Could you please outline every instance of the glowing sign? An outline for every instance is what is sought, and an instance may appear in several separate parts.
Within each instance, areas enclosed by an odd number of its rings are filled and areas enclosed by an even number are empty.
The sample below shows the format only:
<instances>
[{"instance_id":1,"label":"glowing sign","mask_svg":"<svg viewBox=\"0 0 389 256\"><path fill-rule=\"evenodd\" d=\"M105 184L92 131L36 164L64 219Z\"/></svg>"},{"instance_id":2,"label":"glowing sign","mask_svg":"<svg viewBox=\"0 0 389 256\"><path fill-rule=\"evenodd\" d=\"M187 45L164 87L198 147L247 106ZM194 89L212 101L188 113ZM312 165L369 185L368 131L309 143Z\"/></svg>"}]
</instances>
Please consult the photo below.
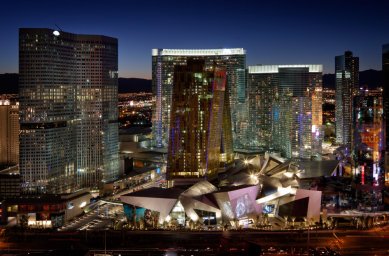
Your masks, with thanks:
<instances>
[{"instance_id":1,"label":"glowing sign","mask_svg":"<svg viewBox=\"0 0 389 256\"><path fill-rule=\"evenodd\" d=\"M378 181L379 177L380 167L379 168L377 163L374 163L373 166L373 178L374 178L376 182L375 181L375 186L378 186Z\"/></svg>"}]
</instances>

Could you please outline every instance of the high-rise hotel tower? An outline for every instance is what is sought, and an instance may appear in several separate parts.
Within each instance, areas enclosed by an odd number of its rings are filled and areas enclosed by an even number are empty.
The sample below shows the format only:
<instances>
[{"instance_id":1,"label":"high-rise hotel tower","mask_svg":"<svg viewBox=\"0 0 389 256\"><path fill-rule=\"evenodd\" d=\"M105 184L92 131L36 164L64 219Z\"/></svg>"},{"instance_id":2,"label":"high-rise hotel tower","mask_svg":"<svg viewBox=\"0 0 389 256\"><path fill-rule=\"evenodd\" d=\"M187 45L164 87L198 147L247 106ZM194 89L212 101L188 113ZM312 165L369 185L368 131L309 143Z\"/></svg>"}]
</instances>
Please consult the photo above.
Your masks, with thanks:
<instances>
[{"instance_id":1,"label":"high-rise hotel tower","mask_svg":"<svg viewBox=\"0 0 389 256\"><path fill-rule=\"evenodd\" d=\"M335 97L335 114L336 142L344 145L348 148L348 152L351 152L352 132L353 99L359 90L359 57L353 57L353 53L350 51L346 51L344 55L336 56L335 61L336 90Z\"/></svg>"},{"instance_id":2,"label":"high-rise hotel tower","mask_svg":"<svg viewBox=\"0 0 389 256\"><path fill-rule=\"evenodd\" d=\"M7 166L12 165L17 165L19 162L19 129L19 103L8 100L4 100L0 99L0 165L3 165Z\"/></svg>"},{"instance_id":3,"label":"high-rise hotel tower","mask_svg":"<svg viewBox=\"0 0 389 256\"><path fill-rule=\"evenodd\" d=\"M220 68L216 65L211 67L207 66L204 59L189 59L186 65L176 65L174 73L174 85L172 99L172 103L168 152L167 176L168 180L181 180L178 182L194 182L200 179L212 179L216 177L223 157L224 145L227 144L222 135L224 113L228 108L228 101L225 101L226 72L224 68Z\"/></svg>"},{"instance_id":4,"label":"high-rise hotel tower","mask_svg":"<svg viewBox=\"0 0 389 256\"><path fill-rule=\"evenodd\" d=\"M98 35L81 35L41 28L22 28L19 32L19 68L20 76L19 80L20 112L20 170L22 178L24 193L60 193L71 192L79 188L97 186L99 182L113 180L119 176L118 151L118 119L117 100L118 78L118 44L117 39Z\"/></svg>"},{"instance_id":5,"label":"high-rise hotel tower","mask_svg":"<svg viewBox=\"0 0 389 256\"><path fill-rule=\"evenodd\" d=\"M291 158L309 158L317 156L321 153L322 131L322 65L259 65L248 67L248 85L250 108L249 107L250 125L249 136L253 142L252 146L279 151L286 157Z\"/></svg>"},{"instance_id":6,"label":"high-rise hotel tower","mask_svg":"<svg viewBox=\"0 0 389 256\"><path fill-rule=\"evenodd\" d=\"M248 116L246 104L246 92L245 73L246 57L245 50L241 48L234 48L230 49L152 49L152 80L153 92L156 102L153 111L153 145L160 148L166 148L169 140L169 129L172 106L172 95L174 88L174 67L177 65L186 65L188 58L204 58L206 67L210 67L215 64L220 67L225 68L227 73L227 83L226 88L228 95L231 108L231 113L226 113L232 120L233 142L236 148L243 147L247 142L246 131L248 124Z\"/></svg>"}]
</instances>

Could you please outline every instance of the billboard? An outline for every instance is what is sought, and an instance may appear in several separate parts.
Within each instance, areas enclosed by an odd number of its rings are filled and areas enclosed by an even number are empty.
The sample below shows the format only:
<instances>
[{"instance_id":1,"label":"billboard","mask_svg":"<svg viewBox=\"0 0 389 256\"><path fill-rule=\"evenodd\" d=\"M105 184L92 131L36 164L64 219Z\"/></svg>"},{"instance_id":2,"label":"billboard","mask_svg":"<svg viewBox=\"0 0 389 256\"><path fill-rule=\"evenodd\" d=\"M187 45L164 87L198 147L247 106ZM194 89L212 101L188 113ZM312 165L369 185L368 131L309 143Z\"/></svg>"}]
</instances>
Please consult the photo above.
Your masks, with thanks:
<instances>
[{"instance_id":1,"label":"billboard","mask_svg":"<svg viewBox=\"0 0 389 256\"><path fill-rule=\"evenodd\" d=\"M255 205L255 198L251 198L249 194L247 193L246 193L235 199L231 200L232 209L234 210L235 216L239 219L248 216L248 215L256 212Z\"/></svg>"},{"instance_id":2,"label":"billboard","mask_svg":"<svg viewBox=\"0 0 389 256\"><path fill-rule=\"evenodd\" d=\"M127 204L123 204L124 212L130 224L137 225L141 222L143 222L145 228L157 227L158 222L159 218L159 212L148 209L142 207L138 207L133 205Z\"/></svg>"}]
</instances>

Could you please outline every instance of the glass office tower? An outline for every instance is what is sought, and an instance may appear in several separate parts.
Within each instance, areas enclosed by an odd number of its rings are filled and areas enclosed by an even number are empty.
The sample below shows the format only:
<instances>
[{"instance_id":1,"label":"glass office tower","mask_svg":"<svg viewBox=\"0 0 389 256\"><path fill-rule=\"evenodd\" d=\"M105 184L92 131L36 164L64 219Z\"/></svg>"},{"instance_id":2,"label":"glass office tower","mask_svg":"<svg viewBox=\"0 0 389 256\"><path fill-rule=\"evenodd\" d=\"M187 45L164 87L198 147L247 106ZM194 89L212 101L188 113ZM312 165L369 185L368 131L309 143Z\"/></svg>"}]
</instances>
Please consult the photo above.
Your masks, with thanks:
<instances>
[{"instance_id":1,"label":"glass office tower","mask_svg":"<svg viewBox=\"0 0 389 256\"><path fill-rule=\"evenodd\" d=\"M188 180L192 179L197 180L202 178L211 179L216 177L220 164L224 102L226 79L226 71L217 67L206 67L204 60L189 59L186 65L179 65L175 67L174 74L174 83L172 109L170 128L169 147L167 173L168 180L184 179Z\"/></svg>"},{"instance_id":2,"label":"glass office tower","mask_svg":"<svg viewBox=\"0 0 389 256\"><path fill-rule=\"evenodd\" d=\"M67 193L83 187L96 187L100 181L107 181L117 178L119 174L118 153L117 72L118 68L117 47L117 39L105 36L89 35L80 35L46 29L22 28L19 32L19 64L20 130L20 170L22 178L24 193Z\"/></svg>"},{"instance_id":3,"label":"glass office tower","mask_svg":"<svg viewBox=\"0 0 389 256\"><path fill-rule=\"evenodd\" d=\"M268 150L273 150L280 151L283 156L290 158L310 158L314 156L318 156L321 152L321 145L323 137L322 128L322 65L260 65L248 67L249 112L250 120L250 132L249 137L252 138L253 146Z\"/></svg>"},{"instance_id":4,"label":"glass office tower","mask_svg":"<svg viewBox=\"0 0 389 256\"><path fill-rule=\"evenodd\" d=\"M346 51L344 55L336 56L335 59L336 92L335 110L336 142L346 146L350 153L352 138L352 128L353 98L357 93L359 89L359 57L353 57L353 53L350 51Z\"/></svg>"},{"instance_id":5,"label":"glass office tower","mask_svg":"<svg viewBox=\"0 0 389 256\"><path fill-rule=\"evenodd\" d=\"M262 149L264 150L271 149L272 143L272 137L273 119L277 119L279 117L273 109L278 86L278 73L272 73L266 72L265 67L267 66L260 66L260 68L256 66L248 66L247 85L248 85L249 117L249 136L251 140L249 147L255 149Z\"/></svg>"},{"instance_id":6,"label":"glass office tower","mask_svg":"<svg viewBox=\"0 0 389 256\"><path fill-rule=\"evenodd\" d=\"M225 98L226 70L215 65L211 67L207 66L204 59L188 59L186 65L176 65L174 72L174 85L172 99L172 106L168 152L167 179L170 180L184 179L185 180L212 179L216 177L219 169L221 160L223 115L225 108Z\"/></svg>"},{"instance_id":7,"label":"glass office tower","mask_svg":"<svg viewBox=\"0 0 389 256\"><path fill-rule=\"evenodd\" d=\"M246 143L245 128L247 125L247 111L246 102L244 98L245 82L245 71L246 59L245 50L241 48L235 48L231 49L152 49L152 80L153 92L156 104L153 108L153 145L159 148L163 148L167 147L169 136L169 129L172 104L172 93L174 89L174 67L177 65L185 65L188 58L204 58L207 68L215 64L226 69L227 73L227 90L229 94L229 98L231 110L231 115L234 147L242 147Z\"/></svg>"}]
</instances>

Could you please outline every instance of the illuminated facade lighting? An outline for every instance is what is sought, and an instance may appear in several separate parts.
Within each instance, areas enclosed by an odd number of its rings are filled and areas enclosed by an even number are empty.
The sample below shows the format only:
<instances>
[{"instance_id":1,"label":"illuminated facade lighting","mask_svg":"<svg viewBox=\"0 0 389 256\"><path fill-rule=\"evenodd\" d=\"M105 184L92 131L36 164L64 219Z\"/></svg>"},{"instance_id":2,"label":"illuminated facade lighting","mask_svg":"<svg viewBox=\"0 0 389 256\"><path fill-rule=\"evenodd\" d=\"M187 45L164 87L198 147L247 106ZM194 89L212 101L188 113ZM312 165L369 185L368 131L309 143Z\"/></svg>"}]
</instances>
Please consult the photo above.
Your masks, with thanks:
<instances>
[{"instance_id":1,"label":"illuminated facade lighting","mask_svg":"<svg viewBox=\"0 0 389 256\"><path fill-rule=\"evenodd\" d=\"M15 165L19 163L19 133L20 129L19 120L19 104L8 100L0 100L0 165Z\"/></svg>"},{"instance_id":2,"label":"illuminated facade lighting","mask_svg":"<svg viewBox=\"0 0 389 256\"><path fill-rule=\"evenodd\" d=\"M225 109L224 101L226 80L226 70L215 66L211 69L206 69L205 60L193 60L189 59L186 65L176 66L174 74L175 84L173 92L173 101L170 130L168 153L167 178L170 180L192 178L190 179L203 178L212 179L217 175L220 164L220 155L222 152L222 125L223 113ZM232 153L229 158L232 158Z\"/></svg>"},{"instance_id":3,"label":"illuminated facade lighting","mask_svg":"<svg viewBox=\"0 0 389 256\"><path fill-rule=\"evenodd\" d=\"M19 49L20 123L21 127L20 140L20 169L23 185L23 190L27 193L67 193L83 187L95 187L102 180L111 180L119 177L118 148L117 75L118 65L118 52L117 39L104 36L92 35L80 35L46 29L34 29L24 28L19 30Z\"/></svg>"},{"instance_id":4,"label":"illuminated facade lighting","mask_svg":"<svg viewBox=\"0 0 389 256\"><path fill-rule=\"evenodd\" d=\"M359 89L359 57L353 57L352 51L346 51L344 55L336 56L335 59L336 92L335 99L335 107L336 141L339 144L346 145L350 151L352 138L352 128L353 98Z\"/></svg>"},{"instance_id":5,"label":"illuminated facade lighting","mask_svg":"<svg viewBox=\"0 0 389 256\"><path fill-rule=\"evenodd\" d=\"M322 131L322 65L257 65L259 66L248 66L248 76L249 126L248 137L251 138L249 147L275 150L280 151L285 157L304 158L309 158L312 156L317 156L321 153Z\"/></svg>"},{"instance_id":6,"label":"illuminated facade lighting","mask_svg":"<svg viewBox=\"0 0 389 256\"><path fill-rule=\"evenodd\" d=\"M232 138L234 147L242 147L247 139L246 134L247 124L247 103L244 96L245 86L245 73L246 59L245 50L241 48L230 48L226 49L152 49L152 82L153 94L155 98L155 105L153 108L153 146L160 148L166 148L169 140L169 131L170 119L172 111L172 94L175 86L173 73L175 65L186 65L188 58L204 58L207 67L211 67L215 63L220 67L226 68L227 73L227 90L228 94L226 99L229 101L231 112L225 114L224 120L228 119L233 120L229 124L225 121L232 131ZM228 136L227 133L222 136ZM231 149L227 149L232 151L232 144Z\"/></svg>"},{"instance_id":7,"label":"illuminated facade lighting","mask_svg":"<svg viewBox=\"0 0 389 256\"><path fill-rule=\"evenodd\" d=\"M385 167L385 185L389 187L389 44L386 44L382 46L382 68L384 81L383 92L383 105L384 121L385 125L384 132L385 136L386 136L384 140L385 146L385 157L384 161Z\"/></svg>"},{"instance_id":8,"label":"illuminated facade lighting","mask_svg":"<svg viewBox=\"0 0 389 256\"><path fill-rule=\"evenodd\" d=\"M360 95L354 97L353 110L354 110L353 117L353 138L352 145L354 152L354 159L357 165L365 165L366 173L371 173L378 183L378 167L382 159L382 153L384 149L384 131L382 95L371 95L375 93L372 91L361 90Z\"/></svg>"},{"instance_id":9,"label":"illuminated facade lighting","mask_svg":"<svg viewBox=\"0 0 389 256\"><path fill-rule=\"evenodd\" d=\"M246 51L242 48L226 48L222 49L152 49L152 56L206 56L225 55L245 55Z\"/></svg>"}]
</instances>

